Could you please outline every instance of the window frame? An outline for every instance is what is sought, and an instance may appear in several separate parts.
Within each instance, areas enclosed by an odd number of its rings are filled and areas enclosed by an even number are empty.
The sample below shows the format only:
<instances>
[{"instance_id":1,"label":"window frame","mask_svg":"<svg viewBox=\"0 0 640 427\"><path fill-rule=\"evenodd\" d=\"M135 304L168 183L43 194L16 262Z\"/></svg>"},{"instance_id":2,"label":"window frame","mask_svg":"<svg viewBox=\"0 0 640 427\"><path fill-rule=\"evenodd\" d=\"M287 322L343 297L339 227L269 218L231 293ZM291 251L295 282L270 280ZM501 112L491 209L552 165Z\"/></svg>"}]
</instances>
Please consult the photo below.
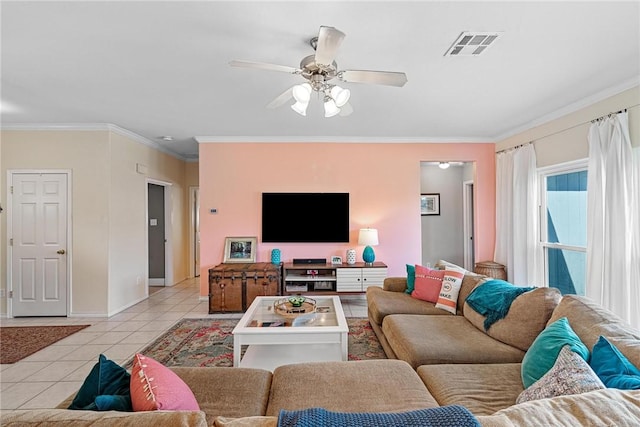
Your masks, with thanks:
<instances>
[{"instance_id":1,"label":"window frame","mask_svg":"<svg viewBox=\"0 0 640 427\"><path fill-rule=\"evenodd\" d=\"M548 276L549 271L548 258L545 253L547 249L551 249L566 250L586 253L586 247L554 243L547 242L548 230L547 213L547 201L546 197L547 189L547 177L569 173L587 171L588 175L588 158L586 158L538 168L537 167L538 187L538 228L539 232L537 248L538 262L537 270L539 274L538 277L542 277L544 287L550 287Z\"/></svg>"}]
</instances>

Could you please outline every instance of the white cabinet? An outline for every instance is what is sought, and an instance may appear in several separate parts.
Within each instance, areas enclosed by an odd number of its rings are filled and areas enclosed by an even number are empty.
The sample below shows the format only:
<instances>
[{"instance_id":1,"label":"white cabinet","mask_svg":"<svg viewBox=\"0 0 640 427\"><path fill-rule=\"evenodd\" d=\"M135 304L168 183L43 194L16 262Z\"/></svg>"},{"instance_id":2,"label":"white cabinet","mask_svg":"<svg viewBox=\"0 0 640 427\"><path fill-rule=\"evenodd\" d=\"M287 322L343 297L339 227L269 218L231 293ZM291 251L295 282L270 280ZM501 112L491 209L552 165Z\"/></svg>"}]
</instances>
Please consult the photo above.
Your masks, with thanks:
<instances>
[{"instance_id":1,"label":"white cabinet","mask_svg":"<svg viewBox=\"0 0 640 427\"><path fill-rule=\"evenodd\" d=\"M385 265L384 267L340 268L336 268L337 287L337 292L365 292L368 286L382 286L384 280L387 276L387 269Z\"/></svg>"}]
</instances>

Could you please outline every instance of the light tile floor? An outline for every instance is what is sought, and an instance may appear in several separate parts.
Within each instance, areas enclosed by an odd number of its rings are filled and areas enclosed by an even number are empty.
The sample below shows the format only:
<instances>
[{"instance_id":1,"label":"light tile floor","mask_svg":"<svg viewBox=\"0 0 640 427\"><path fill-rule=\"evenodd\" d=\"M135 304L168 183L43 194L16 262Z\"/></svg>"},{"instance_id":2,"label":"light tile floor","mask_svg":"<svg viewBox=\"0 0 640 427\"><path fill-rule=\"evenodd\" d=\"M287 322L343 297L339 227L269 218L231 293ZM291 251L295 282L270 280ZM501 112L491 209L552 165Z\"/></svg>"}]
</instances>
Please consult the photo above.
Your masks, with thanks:
<instances>
[{"instance_id":1,"label":"light tile floor","mask_svg":"<svg viewBox=\"0 0 640 427\"><path fill-rule=\"evenodd\" d=\"M101 353L118 363L123 364L182 318L240 318L242 313L208 315L208 301L199 301L199 278L186 280L172 287L153 288L147 299L111 317L106 318L91 318L73 317L65 318L51 317L0 319L0 326L20 326L89 324L92 325L16 363L0 365L0 410L4 412L17 409L53 408L79 388ZM346 317L367 317L367 309L364 295L340 296Z\"/></svg>"}]
</instances>

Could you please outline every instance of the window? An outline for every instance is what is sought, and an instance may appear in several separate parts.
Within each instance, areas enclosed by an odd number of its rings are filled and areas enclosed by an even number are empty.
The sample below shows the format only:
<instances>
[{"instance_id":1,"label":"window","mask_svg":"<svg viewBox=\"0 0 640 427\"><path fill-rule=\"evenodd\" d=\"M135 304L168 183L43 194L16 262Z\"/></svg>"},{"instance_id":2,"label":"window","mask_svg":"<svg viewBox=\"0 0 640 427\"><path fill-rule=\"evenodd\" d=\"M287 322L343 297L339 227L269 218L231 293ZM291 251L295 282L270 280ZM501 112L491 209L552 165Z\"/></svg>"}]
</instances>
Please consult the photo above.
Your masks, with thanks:
<instances>
[{"instance_id":1,"label":"window","mask_svg":"<svg viewBox=\"0 0 640 427\"><path fill-rule=\"evenodd\" d=\"M587 229L586 223L587 211L587 160L539 169L539 178L541 199L540 220L540 250L542 251L545 285L558 288L562 294L573 294L584 295L586 282L586 251Z\"/></svg>"}]
</instances>

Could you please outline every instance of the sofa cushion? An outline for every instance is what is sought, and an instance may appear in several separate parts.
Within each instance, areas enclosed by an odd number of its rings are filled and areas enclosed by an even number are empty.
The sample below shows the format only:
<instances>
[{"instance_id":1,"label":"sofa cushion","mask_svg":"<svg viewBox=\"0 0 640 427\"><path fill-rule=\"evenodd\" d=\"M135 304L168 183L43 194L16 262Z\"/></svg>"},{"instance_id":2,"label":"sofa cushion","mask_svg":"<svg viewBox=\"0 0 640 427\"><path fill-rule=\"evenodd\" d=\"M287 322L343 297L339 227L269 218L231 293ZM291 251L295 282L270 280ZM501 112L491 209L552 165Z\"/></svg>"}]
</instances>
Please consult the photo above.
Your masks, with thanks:
<instances>
[{"instance_id":1,"label":"sofa cushion","mask_svg":"<svg viewBox=\"0 0 640 427\"><path fill-rule=\"evenodd\" d=\"M475 415L488 415L515 404L516 397L524 390L520 376L520 363L507 363L505 364L458 364L424 365L417 368L417 372L439 405L461 405L466 407Z\"/></svg>"},{"instance_id":2,"label":"sofa cushion","mask_svg":"<svg viewBox=\"0 0 640 427\"><path fill-rule=\"evenodd\" d=\"M414 370L406 363L399 360L365 360L367 361L313 362L280 366L274 370L270 398L266 415L275 416L283 409L294 410L316 407L321 407L331 411L348 412L398 412L438 406Z\"/></svg>"},{"instance_id":3,"label":"sofa cushion","mask_svg":"<svg viewBox=\"0 0 640 427\"><path fill-rule=\"evenodd\" d=\"M386 315L382 325L382 330L390 346L398 358L407 362L415 368L421 365L430 364L465 363L507 363L520 362L524 355L523 351L495 340L476 328L464 316L434 316L406 315Z\"/></svg>"},{"instance_id":4,"label":"sofa cushion","mask_svg":"<svg viewBox=\"0 0 640 427\"><path fill-rule=\"evenodd\" d=\"M216 416L235 417L258 416L265 415L267 407L272 378L272 374L269 370L235 367L172 367L171 369L190 387L201 409L205 412L208 423L212 425Z\"/></svg>"},{"instance_id":5,"label":"sofa cushion","mask_svg":"<svg viewBox=\"0 0 640 427\"><path fill-rule=\"evenodd\" d=\"M586 297L574 295L565 295L560 302L549 320L549 324L562 317L566 317L575 332L589 349L593 348L600 336L605 336L635 367L640 367L640 331L632 327L610 311L597 304L592 300Z\"/></svg>"},{"instance_id":6,"label":"sofa cushion","mask_svg":"<svg viewBox=\"0 0 640 427\"><path fill-rule=\"evenodd\" d=\"M534 340L545 327L554 310L562 297L557 288L538 288L520 295L513 301L506 316L492 324L486 334L500 341L525 351L530 347ZM485 317L477 312L465 302L464 315L472 324L483 332Z\"/></svg>"},{"instance_id":7,"label":"sofa cushion","mask_svg":"<svg viewBox=\"0 0 640 427\"><path fill-rule=\"evenodd\" d=\"M177 410L198 411L200 409L195 397L187 384L171 370L150 357L139 354L135 354L133 362L131 380L131 398L134 411Z\"/></svg>"},{"instance_id":8,"label":"sofa cushion","mask_svg":"<svg viewBox=\"0 0 640 427\"><path fill-rule=\"evenodd\" d=\"M278 416L253 416L251 417L234 418L226 417L216 417L214 422L213 427L278 427Z\"/></svg>"},{"instance_id":9,"label":"sofa cushion","mask_svg":"<svg viewBox=\"0 0 640 427\"><path fill-rule=\"evenodd\" d=\"M442 284L436 304L436 308L441 308L455 315L457 311L457 304L458 296L461 286L464 274L460 272L451 270L446 270L442 282Z\"/></svg>"},{"instance_id":10,"label":"sofa cushion","mask_svg":"<svg viewBox=\"0 0 640 427\"><path fill-rule=\"evenodd\" d=\"M569 346L571 350L577 353L585 360L589 360L589 351L572 329L568 322L567 318L561 318L556 321L545 328L539 336L534 341L522 360L522 375L523 385L527 388L544 376L553 366L561 350L565 345Z\"/></svg>"},{"instance_id":11,"label":"sofa cushion","mask_svg":"<svg viewBox=\"0 0 640 427\"><path fill-rule=\"evenodd\" d=\"M503 426L516 427L551 426L637 426L640 418L640 393L631 391L623 391L615 389L603 389L577 395L563 396L526 402L501 410L490 416L481 416L477 418L484 427L494 427Z\"/></svg>"},{"instance_id":12,"label":"sofa cushion","mask_svg":"<svg viewBox=\"0 0 640 427\"><path fill-rule=\"evenodd\" d=\"M600 389L605 388L604 384L581 356L571 350L569 346L564 346L561 350L555 363L551 369L539 380L523 391L517 398L516 403L520 403L528 401L565 395L578 394Z\"/></svg>"},{"instance_id":13,"label":"sofa cushion","mask_svg":"<svg viewBox=\"0 0 640 427\"><path fill-rule=\"evenodd\" d=\"M604 337L601 336L593 348L590 361L591 366L607 387L630 390L636 390L640 389L640 370L636 367L613 345Z\"/></svg>"},{"instance_id":14,"label":"sofa cushion","mask_svg":"<svg viewBox=\"0 0 640 427\"><path fill-rule=\"evenodd\" d=\"M386 291L378 287L368 287L366 293L368 311L369 317L373 323L381 325L385 316L392 314L408 314L449 315L447 311L435 307L435 304L413 298L409 295L403 292Z\"/></svg>"},{"instance_id":15,"label":"sofa cushion","mask_svg":"<svg viewBox=\"0 0 640 427\"><path fill-rule=\"evenodd\" d=\"M185 427L207 427L207 422L203 411L164 411L142 412L96 411L57 409L37 409L33 410L3 411L0 420L0 424L4 427L23 427L27 426L66 427L88 426L95 427L156 427L160 426Z\"/></svg>"},{"instance_id":16,"label":"sofa cushion","mask_svg":"<svg viewBox=\"0 0 640 427\"><path fill-rule=\"evenodd\" d=\"M411 297L430 302L436 303L442 286L442 282L445 274L445 270L435 270L419 265L415 265L415 288L411 293Z\"/></svg>"}]
</instances>

